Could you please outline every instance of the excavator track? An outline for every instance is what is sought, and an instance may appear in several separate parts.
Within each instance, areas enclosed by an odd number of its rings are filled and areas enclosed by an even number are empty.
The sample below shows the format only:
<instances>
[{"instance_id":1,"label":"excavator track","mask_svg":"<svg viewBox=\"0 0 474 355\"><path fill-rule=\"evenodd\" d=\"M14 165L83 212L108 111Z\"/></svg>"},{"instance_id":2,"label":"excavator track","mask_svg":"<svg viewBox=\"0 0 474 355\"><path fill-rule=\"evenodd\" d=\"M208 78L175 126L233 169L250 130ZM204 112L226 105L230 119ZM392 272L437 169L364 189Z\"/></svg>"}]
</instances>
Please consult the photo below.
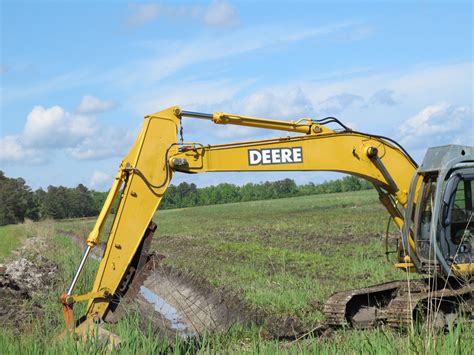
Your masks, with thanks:
<instances>
[{"instance_id":1,"label":"excavator track","mask_svg":"<svg viewBox=\"0 0 474 355\"><path fill-rule=\"evenodd\" d=\"M408 327L412 325L414 321L422 320L428 320L430 323L435 322L435 327L443 327L447 325L450 320L454 320L458 312L461 312L468 316L472 316L473 294L474 284L470 283L457 288L442 287L446 284L442 283L434 286L426 281L418 281L405 284L403 288L399 290L397 296L391 301L387 310L387 318L386 323L392 327Z\"/></svg>"},{"instance_id":2,"label":"excavator track","mask_svg":"<svg viewBox=\"0 0 474 355\"><path fill-rule=\"evenodd\" d=\"M420 318L425 319L429 317L436 322L436 326L445 326L449 320L453 320L459 310L472 316L473 292L473 282L454 288L448 288L444 282L433 279L421 279L423 280L394 281L359 289L340 292L332 295L327 301L324 307L324 312L327 325L333 327L350 326L358 328L370 328L380 324L386 324L394 328L409 327Z\"/></svg>"},{"instance_id":3,"label":"excavator track","mask_svg":"<svg viewBox=\"0 0 474 355\"><path fill-rule=\"evenodd\" d=\"M324 308L324 312L326 320L326 324L332 327L354 325L351 320L356 312L353 312L363 307L367 307L373 302L369 302L371 298L378 298L374 300L379 302L386 297L390 299L394 296L390 295L399 289L403 285L404 281L394 281L365 288L339 292L332 295L326 302Z\"/></svg>"}]
</instances>

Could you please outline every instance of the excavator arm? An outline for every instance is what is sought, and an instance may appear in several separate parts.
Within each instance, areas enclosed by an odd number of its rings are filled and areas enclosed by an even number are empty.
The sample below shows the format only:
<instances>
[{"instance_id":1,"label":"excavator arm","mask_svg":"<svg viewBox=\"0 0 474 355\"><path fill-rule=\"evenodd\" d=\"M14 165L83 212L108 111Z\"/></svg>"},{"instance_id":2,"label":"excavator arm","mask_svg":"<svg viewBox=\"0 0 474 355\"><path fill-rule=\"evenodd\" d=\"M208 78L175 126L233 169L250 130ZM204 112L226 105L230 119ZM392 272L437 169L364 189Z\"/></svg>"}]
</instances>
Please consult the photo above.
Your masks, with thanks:
<instances>
[{"instance_id":1,"label":"excavator arm","mask_svg":"<svg viewBox=\"0 0 474 355\"><path fill-rule=\"evenodd\" d=\"M65 311L67 327L74 327L75 318L72 309L73 302L89 300L85 319L82 328L86 328L91 321L99 321L104 317L113 297L127 273L140 245L152 218L174 173L166 163L167 155L177 151L177 136L180 118L177 114L179 108L171 108L145 117L142 128L134 144L121 163L113 184L96 223L87 239L87 248L67 293L61 296ZM103 256L99 266L92 290L84 295L74 295L73 291L80 276L90 252L98 243L107 218L114 202L118 197L120 201L109 234Z\"/></svg>"},{"instance_id":2,"label":"excavator arm","mask_svg":"<svg viewBox=\"0 0 474 355\"><path fill-rule=\"evenodd\" d=\"M68 292L61 296L69 326L74 327L72 308L74 302L88 300L88 305L85 320L78 329L85 328L88 323L104 319L113 299L133 278L132 262L140 257L144 241L153 216L175 172L192 173L207 172L254 171L333 171L351 174L366 179L374 184L384 205L400 229L404 223L404 211L407 206L407 197L417 165L400 146L386 138L352 131L333 118L317 121L302 119L296 122L264 119L218 113L210 114L182 111L177 107L172 107L145 117L143 126L136 141L121 163L113 185L95 225L87 240L88 245ZM285 137L217 145L178 142L178 132L183 116L211 120L217 124L230 124L291 132L299 134ZM73 291L92 248L97 245L113 203L118 197L120 200L91 293L76 296ZM338 132L327 127L329 123L339 123L343 130ZM414 249L413 241L410 237L409 247Z\"/></svg>"}]
</instances>

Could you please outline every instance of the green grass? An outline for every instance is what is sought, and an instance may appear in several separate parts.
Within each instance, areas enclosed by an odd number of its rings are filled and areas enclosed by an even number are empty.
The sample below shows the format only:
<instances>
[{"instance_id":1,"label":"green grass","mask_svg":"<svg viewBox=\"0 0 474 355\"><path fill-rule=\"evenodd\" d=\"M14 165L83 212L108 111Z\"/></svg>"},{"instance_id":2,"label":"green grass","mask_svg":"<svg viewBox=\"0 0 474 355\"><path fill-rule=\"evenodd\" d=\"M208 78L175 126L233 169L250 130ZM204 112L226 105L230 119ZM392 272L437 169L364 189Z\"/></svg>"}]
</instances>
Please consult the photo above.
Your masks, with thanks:
<instances>
[{"instance_id":1,"label":"green grass","mask_svg":"<svg viewBox=\"0 0 474 355\"><path fill-rule=\"evenodd\" d=\"M13 251L21 246L23 242L26 237L26 231L24 225L9 225L5 226L0 226L0 263L5 262L10 256Z\"/></svg>"},{"instance_id":2,"label":"green grass","mask_svg":"<svg viewBox=\"0 0 474 355\"><path fill-rule=\"evenodd\" d=\"M308 325L316 324L322 319L321 305L332 292L394 279L407 277L385 260L381 235L386 227L387 215L373 191L345 193L162 211L157 212L154 219L158 224L153 249L167 255L166 263L204 277L215 285L232 288L253 305L272 314L297 316ZM171 351L175 353L258 353L377 354L469 354L473 348L474 325L452 327L449 333L399 332L382 328L374 330L338 330L330 337L309 336L292 342L269 339L265 329L235 326L226 334L205 336L198 343L188 344L178 341L170 347L157 339L151 330L139 331L139 320L137 314L131 313L108 328L122 338L122 348L116 352L124 354L144 354ZM67 235L71 232L80 233L85 239L93 223L92 219L72 221L36 223L28 226L23 235L15 229L23 226L8 226L0 229L0 236L8 235L11 241L0 246L2 255L8 255L29 235L42 235L47 241L47 248L37 252L58 263L60 270L59 280L47 297L35 298L24 305L25 325L19 335L15 329L4 325L0 328L0 353L56 354L71 353L103 353L108 350L94 337L80 343L68 338L57 342L56 337L63 329L63 317L58 295L66 290L79 261L82 252ZM77 291L85 291L91 288L97 263L91 260ZM77 316L84 311L84 305L75 308Z\"/></svg>"},{"instance_id":3,"label":"green grass","mask_svg":"<svg viewBox=\"0 0 474 355\"><path fill-rule=\"evenodd\" d=\"M166 263L204 277L215 285L235 289L249 302L270 313L282 315L296 315L305 322L310 323L322 320L321 307L314 307L315 303L320 305L333 293L340 290L366 286L387 280L405 278L405 273L394 269L392 264L387 262L383 253L384 247L382 235L387 223L387 214L374 191L363 191L355 193L332 194L192 208L157 212L154 219L158 226L155 236L154 249L168 256Z\"/></svg>"},{"instance_id":4,"label":"green grass","mask_svg":"<svg viewBox=\"0 0 474 355\"><path fill-rule=\"evenodd\" d=\"M474 344L472 337L474 326L452 326L448 334L416 333L401 335L388 329L366 330L339 330L327 338L321 338L310 336L293 342L266 339L261 336L258 328L252 329L244 329L236 327L224 335L216 336L205 335L199 342L189 344L178 340L171 344L163 343L156 340L152 331L140 331L138 327L139 322L136 316L130 315L113 327L115 333L121 337L121 347L111 351L106 345L93 335L85 340L78 342L68 337L60 341L55 338L56 334L50 331L45 333L32 333L24 335L20 338L4 328L0 330L0 351L4 354L61 354L68 353L87 354L94 353L143 354L172 353L176 354L195 353L214 354L218 353L281 354L437 354L471 354Z\"/></svg>"}]
</instances>

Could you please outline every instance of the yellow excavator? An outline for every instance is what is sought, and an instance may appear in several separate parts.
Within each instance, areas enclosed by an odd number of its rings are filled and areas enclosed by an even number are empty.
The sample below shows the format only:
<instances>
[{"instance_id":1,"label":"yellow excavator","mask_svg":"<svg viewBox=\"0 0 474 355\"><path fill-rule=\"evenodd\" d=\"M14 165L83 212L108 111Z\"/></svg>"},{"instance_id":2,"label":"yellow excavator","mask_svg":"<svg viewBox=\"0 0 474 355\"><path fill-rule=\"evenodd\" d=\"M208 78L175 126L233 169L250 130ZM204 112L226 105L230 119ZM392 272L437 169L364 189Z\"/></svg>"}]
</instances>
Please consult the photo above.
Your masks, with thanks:
<instances>
[{"instance_id":1,"label":"yellow excavator","mask_svg":"<svg viewBox=\"0 0 474 355\"><path fill-rule=\"evenodd\" d=\"M172 107L145 117L143 126L133 146L122 161L102 210L87 240L87 247L68 290L61 298L68 328L74 333L83 333L92 324L107 321L133 283L143 279L151 268L148 253L151 238L156 227L152 219L175 173L291 171L334 171L353 175L370 181L378 192L380 200L401 232L395 267L425 275L425 278L408 281L394 281L361 289L339 292L330 297L324 308L327 324L331 326L347 325L368 327L381 323L397 327L408 324L431 309L437 309L437 321L448 321L462 311L472 313L474 227L473 222L474 160L474 147L450 145L428 149L420 167L402 147L390 138L353 131L334 117L315 120L306 117L293 122L233 115L220 112L209 114L182 110L178 107ZM290 132L292 135L277 138L213 145L182 141L181 121L184 117L208 120L220 125L235 125ZM115 202L117 207L94 283L90 293L74 294L74 289L92 249L98 244L107 218ZM73 311L73 304L80 301L88 301L86 315L76 320Z\"/></svg>"}]
</instances>

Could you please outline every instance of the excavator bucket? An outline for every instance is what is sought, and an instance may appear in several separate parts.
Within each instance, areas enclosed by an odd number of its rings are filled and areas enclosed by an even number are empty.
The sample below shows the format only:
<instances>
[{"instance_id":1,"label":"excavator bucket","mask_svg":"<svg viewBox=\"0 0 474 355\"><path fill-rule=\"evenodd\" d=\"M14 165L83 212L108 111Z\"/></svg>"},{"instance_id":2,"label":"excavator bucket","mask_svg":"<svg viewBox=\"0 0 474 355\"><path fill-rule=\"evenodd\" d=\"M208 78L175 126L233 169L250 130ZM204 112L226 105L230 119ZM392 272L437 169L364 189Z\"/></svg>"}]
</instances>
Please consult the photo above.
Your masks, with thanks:
<instances>
[{"instance_id":1,"label":"excavator bucket","mask_svg":"<svg viewBox=\"0 0 474 355\"><path fill-rule=\"evenodd\" d=\"M107 314L105 318L106 322L115 322L128 309L136 310L140 314L142 326L147 330L151 326L159 337L165 340L173 342L177 337L186 340L204 335L206 333L219 333L227 331L231 326L238 323L247 324L259 324L263 320L257 313L253 311L236 296L226 290L217 289L201 278L184 273L163 265L164 256L153 254L148 257L148 261L136 274L126 293L114 311Z\"/></svg>"}]
</instances>

